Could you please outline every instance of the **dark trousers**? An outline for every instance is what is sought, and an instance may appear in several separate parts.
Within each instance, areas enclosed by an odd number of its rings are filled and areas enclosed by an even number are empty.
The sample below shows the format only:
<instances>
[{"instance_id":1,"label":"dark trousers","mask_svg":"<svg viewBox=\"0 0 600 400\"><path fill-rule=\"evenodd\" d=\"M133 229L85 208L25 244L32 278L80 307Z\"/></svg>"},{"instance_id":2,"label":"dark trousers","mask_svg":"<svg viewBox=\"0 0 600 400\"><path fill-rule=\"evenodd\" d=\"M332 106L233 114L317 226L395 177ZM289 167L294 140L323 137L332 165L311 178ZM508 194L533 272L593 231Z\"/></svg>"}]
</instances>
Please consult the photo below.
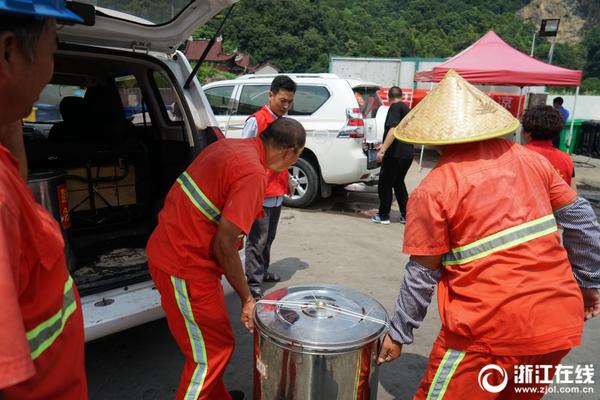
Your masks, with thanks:
<instances>
[{"instance_id":1,"label":"dark trousers","mask_svg":"<svg viewBox=\"0 0 600 400\"><path fill-rule=\"evenodd\" d=\"M392 189L397 200L402 216L406 217L406 207L408 199L408 194L404 180L407 173L412 163L412 159L388 158L384 158L381 166L378 187L378 191L380 204L378 212L381 218L388 219L390 213L392 201Z\"/></svg>"},{"instance_id":2,"label":"dark trousers","mask_svg":"<svg viewBox=\"0 0 600 400\"><path fill-rule=\"evenodd\" d=\"M281 211L281 206L277 207L263 207L266 215L255 221L248 236L245 249L245 268L248 285L252 289L260 289L262 283L267 272L270 262L270 249L276 235L277 227Z\"/></svg>"}]
</instances>

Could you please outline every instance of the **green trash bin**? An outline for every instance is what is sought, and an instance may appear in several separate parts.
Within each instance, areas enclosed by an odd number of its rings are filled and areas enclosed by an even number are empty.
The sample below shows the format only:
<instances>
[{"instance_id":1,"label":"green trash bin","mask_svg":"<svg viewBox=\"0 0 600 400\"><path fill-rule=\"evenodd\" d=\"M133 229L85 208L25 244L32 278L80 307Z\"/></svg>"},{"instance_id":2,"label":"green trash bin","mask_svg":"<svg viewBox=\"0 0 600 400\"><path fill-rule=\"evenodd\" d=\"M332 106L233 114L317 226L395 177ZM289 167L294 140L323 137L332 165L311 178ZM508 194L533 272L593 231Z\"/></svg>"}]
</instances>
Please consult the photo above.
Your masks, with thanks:
<instances>
[{"instance_id":1,"label":"green trash bin","mask_svg":"<svg viewBox=\"0 0 600 400\"><path fill-rule=\"evenodd\" d=\"M581 127L582 123L586 121L582 119L575 119L573 126L573 132L570 143L570 146L567 150L567 137L568 137L571 125L571 120L567 120L565 127L561 132L560 137L560 141L559 146L560 150L567 152L570 154L578 147L581 139Z\"/></svg>"}]
</instances>

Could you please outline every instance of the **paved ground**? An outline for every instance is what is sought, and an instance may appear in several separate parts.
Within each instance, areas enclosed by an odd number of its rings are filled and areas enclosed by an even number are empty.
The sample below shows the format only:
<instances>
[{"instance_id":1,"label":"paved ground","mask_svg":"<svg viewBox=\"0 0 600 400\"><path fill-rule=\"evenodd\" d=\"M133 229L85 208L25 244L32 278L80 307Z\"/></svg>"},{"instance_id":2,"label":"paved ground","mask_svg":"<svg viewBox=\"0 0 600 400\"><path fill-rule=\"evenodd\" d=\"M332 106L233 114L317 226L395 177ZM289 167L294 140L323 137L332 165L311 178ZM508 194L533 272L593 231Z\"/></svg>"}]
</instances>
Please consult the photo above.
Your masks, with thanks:
<instances>
[{"instance_id":1,"label":"paved ground","mask_svg":"<svg viewBox=\"0 0 600 400\"><path fill-rule=\"evenodd\" d=\"M287 209L283 211L277 239L272 250L273 270L282 276L282 282L270 288L276 288L305 283L333 283L356 289L373 296L392 312L407 257L400 252L404 226L396 222L388 226L375 225L367 219L369 212L377 207L377 197L374 188L356 185L349 191L339 191L330 199L319 203L307 210ZM176 389L183 359L170 336L164 319L87 344L87 363L91 400L141 399L145 400L172 399ZM433 301L425 322L416 333L415 344L405 347L402 358L381 368L378 400L411 399L426 366L429 352L440 326L436 305ZM227 300L237 340L236 351L224 378L229 389L241 389L249 396L251 392L252 356L251 336L238 323L239 301L233 297ZM600 399L600 317L586 324L583 345L572 351L562 363L566 365L595 364L594 395L577 395L573 394L549 395L545 398L555 400ZM577 168L578 179L600 190L600 160L591 160L595 169L586 164ZM415 163L406 178L409 190L415 187L435 161L431 156L426 160L424 171L420 174ZM576 157L576 161L589 161L585 158ZM393 222L397 221L397 213L391 217Z\"/></svg>"}]
</instances>

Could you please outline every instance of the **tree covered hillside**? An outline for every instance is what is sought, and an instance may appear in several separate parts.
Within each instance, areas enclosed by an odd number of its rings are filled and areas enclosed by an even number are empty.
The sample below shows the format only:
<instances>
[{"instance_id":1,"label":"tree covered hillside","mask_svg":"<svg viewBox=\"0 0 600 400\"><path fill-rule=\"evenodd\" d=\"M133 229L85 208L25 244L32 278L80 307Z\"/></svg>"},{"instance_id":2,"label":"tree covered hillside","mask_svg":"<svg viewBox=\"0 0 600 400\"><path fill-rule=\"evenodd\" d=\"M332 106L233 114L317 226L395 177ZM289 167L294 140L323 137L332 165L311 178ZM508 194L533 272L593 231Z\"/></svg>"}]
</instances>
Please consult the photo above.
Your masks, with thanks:
<instances>
[{"instance_id":1,"label":"tree covered hillside","mask_svg":"<svg viewBox=\"0 0 600 400\"><path fill-rule=\"evenodd\" d=\"M511 44L523 49L530 45L533 27L524 24L513 13L528 2L524 0L491 1L487 0L413 0L409 1L379 0L362 1L354 0L299 0L295 1L241 0L227 23L223 33L226 46L250 52L256 62L270 61L285 71L322 71L328 68L328 54L352 56L405 57L448 57L463 49L488 30L495 30ZM220 18L218 17L197 32L195 36L208 37L215 30Z\"/></svg>"},{"instance_id":2,"label":"tree covered hillside","mask_svg":"<svg viewBox=\"0 0 600 400\"><path fill-rule=\"evenodd\" d=\"M488 31L492 29L511 45L529 54L533 32L539 27L524 22L515 13L531 0L273 0L239 0L222 33L226 50L248 51L254 64L269 62L286 72L317 72L328 71L328 55L386 57L449 57L464 49ZM553 64L584 70L586 79L583 89L600 91L600 27L594 27L589 8L598 0L579 0L579 13L588 15L589 29L582 43L557 44L554 53ZM158 23L167 21L188 4L190 0L95 0L96 4L132 13ZM211 38L227 10L223 11L193 34L195 38ZM540 38L536 44L535 56L543 60L547 60L550 43Z\"/></svg>"}]
</instances>

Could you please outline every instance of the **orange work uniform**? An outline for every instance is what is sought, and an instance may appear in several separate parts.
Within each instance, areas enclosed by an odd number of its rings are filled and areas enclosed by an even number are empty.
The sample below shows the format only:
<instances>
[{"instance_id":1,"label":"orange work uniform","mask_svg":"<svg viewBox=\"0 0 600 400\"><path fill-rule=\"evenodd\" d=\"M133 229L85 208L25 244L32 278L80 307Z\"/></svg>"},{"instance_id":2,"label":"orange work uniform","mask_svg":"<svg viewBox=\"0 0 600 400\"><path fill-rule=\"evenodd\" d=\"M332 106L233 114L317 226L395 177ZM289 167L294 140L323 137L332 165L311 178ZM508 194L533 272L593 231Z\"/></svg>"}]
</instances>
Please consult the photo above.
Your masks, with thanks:
<instances>
[{"instance_id":1,"label":"orange work uniform","mask_svg":"<svg viewBox=\"0 0 600 400\"><path fill-rule=\"evenodd\" d=\"M223 139L207 147L178 179L169 192L159 216L159 223L148 243L147 251L152 277L161 295L161 302L166 314L170 330L186 358L176 399L230 399L222 380L222 376L233 351L234 339L226 307L221 280L223 272L212 251L212 244L221 217L225 218L247 234L253 222L262 212L262 202L266 185L266 164L264 146L260 138L246 139Z\"/></svg>"},{"instance_id":2,"label":"orange work uniform","mask_svg":"<svg viewBox=\"0 0 600 400\"><path fill-rule=\"evenodd\" d=\"M438 303L442 327L432 353L430 365L416 398L425 398L431 389L444 387L445 398L464 398L460 388L477 384L472 375L461 373L461 360L471 353L486 354L480 357L482 367L490 361L488 355L512 357L555 354L578 345L581 339L583 323L583 302L553 217L553 210L568 204L576 198L576 194L557 173L545 158L503 139L493 139L474 143L446 146L438 164L410 196L408 218L403 249L405 253L424 256L443 255L443 272L438 288ZM449 355L446 363L433 362ZM564 353L551 361L557 364Z\"/></svg>"},{"instance_id":3,"label":"orange work uniform","mask_svg":"<svg viewBox=\"0 0 600 400\"><path fill-rule=\"evenodd\" d=\"M87 387L84 365L84 339L82 314L78 293L66 267L63 239L58 225L48 212L36 203L19 172L18 163L5 147L0 146L0 291L2 298L0 305L0 392L5 400L15 399L42 400L52 399L71 400L87 399Z\"/></svg>"}]
</instances>

